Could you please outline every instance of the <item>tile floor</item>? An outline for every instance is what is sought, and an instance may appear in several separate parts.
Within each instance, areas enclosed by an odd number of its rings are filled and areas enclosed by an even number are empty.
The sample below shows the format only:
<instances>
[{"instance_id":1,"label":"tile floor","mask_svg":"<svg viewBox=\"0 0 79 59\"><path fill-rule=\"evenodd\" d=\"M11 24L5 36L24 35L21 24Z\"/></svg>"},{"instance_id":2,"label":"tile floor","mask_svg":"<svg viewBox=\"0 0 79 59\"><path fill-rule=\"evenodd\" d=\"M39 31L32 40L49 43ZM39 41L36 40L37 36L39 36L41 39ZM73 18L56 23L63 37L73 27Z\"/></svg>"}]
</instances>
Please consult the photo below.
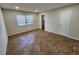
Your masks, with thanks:
<instances>
[{"instance_id":1,"label":"tile floor","mask_svg":"<svg viewBox=\"0 0 79 59\"><path fill-rule=\"evenodd\" d=\"M63 36L48 32L41 30L34 30L36 31L31 31L27 33L24 33L16 35L9 37L9 39L7 51L7 55L78 55L79 53L79 41L68 38Z\"/></svg>"}]
</instances>

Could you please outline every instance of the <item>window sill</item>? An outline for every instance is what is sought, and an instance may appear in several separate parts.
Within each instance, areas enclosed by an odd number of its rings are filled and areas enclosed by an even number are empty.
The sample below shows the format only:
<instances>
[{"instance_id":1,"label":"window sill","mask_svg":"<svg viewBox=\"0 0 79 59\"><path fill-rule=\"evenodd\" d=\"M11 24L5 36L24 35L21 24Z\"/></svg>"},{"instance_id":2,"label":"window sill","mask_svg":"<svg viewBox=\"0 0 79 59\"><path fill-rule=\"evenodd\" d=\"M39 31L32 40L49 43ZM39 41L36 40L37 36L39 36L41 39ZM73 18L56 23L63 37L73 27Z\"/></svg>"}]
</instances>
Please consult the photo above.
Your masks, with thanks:
<instances>
[{"instance_id":1,"label":"window sill","mask_svg":"<svg viewBox=\"0 0 79 59\"><path fill-rule=\"evenodd\" d=\"M32 26L34 24L28 24L24 25L17 25L21 27L26 26Z\"/></svg>"}]
</instances>

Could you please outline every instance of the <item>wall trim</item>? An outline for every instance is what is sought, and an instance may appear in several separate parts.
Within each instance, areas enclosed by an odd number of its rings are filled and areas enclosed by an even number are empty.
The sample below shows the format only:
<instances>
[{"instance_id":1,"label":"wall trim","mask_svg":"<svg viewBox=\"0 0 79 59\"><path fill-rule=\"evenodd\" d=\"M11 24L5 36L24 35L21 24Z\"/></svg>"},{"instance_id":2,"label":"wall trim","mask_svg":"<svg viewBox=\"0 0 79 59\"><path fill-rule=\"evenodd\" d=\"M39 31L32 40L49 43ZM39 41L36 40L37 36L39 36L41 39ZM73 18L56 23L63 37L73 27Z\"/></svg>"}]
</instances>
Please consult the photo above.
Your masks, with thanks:
<instances>
[{"instance_id":1,"label":"wall trim","mask_svg":"<svg viewBox=\"0 0 79 59\"><path fill-rule=\"evenodd\" d=\"M79 39L74 37L69 36L65 36L71 38L71 39L78 40L79 42Z\"/></svg>"},{"instance_id":2,"label":"wall trim","mask_svg":"<svg viewBox=\"0 0 79 59\"><path fill-rule=\"evenodd\" d=\"M35 29L34 29L23 32L11 35L8 36L8 38L18 35L26 33L33 31L39 30L39 28Z\"/></svg>"},{"instance_id":3,"label":"wall trim","mask_svg":"<svg viewBox=\"0 0 79 59\"><path fill-rule=\"evenodd\" d=\"M48 30L44 30L51 33L52 33L63 36L70 38L74 40L78 40L79 42L79 39L74 37L64 35L56 32L52 32Z\"/></svg>"},{"instance_id":4,"label":"wall trim","mask_svg":"<svg viewBox=\"0 0 79 59\"><path fill-rule=\"evenodd\" d=\"M59 33L50 31L48 30L44 30L44 31L52 33L59 35L70 38L74 40L78 40L79 42L79 39L74 37L63 35ZM38 28L36 29L31 30L24 32L19 33L12 35L8 36L8 38L21 34L31 32L32 31L41 30L43 29Z\"/></svg>"}]
</instances>

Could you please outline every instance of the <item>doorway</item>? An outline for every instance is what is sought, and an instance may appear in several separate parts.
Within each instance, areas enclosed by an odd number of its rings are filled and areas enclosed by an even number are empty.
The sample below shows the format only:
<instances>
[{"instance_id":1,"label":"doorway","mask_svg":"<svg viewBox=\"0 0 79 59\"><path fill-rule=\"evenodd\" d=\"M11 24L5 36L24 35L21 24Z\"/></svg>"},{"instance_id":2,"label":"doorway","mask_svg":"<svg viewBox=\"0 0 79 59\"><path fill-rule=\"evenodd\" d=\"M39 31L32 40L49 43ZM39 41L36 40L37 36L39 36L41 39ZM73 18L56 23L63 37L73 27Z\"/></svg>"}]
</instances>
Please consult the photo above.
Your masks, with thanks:
<instances>
[{"instance_id":1,"label":"doorway","mask_svg":"<svg viewBox=\"0 0 79 59\"><path fill-rule=\"evenodd\" d=\"M45 28L45 21L44 16L46 15L41 15L42 26L42 30L46 29Z\"/></svg>"}]
</instances>

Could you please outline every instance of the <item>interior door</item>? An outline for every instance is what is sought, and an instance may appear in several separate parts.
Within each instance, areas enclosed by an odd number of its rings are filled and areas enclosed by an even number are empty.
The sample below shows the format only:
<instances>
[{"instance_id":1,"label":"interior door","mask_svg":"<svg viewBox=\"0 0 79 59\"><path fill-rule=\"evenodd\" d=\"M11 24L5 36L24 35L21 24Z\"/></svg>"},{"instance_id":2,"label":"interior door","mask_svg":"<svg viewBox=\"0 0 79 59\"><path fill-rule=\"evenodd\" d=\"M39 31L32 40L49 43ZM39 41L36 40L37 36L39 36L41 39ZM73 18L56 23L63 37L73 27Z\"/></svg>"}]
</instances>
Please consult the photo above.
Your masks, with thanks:
<instances>
[{"instance_id":1,"label":"interior door","mask_svg":"<svg viewBox=\"0 0 79 59\"><path fill-rule=\"evenodd\" d=\"M61 11L60 14L60 25L59 23L60 30L60 34L67 36L68 36L69 32L69 27L71 18L72 12L72 10L64 10L66 11Z\"/></svg>"}]
</instances>

